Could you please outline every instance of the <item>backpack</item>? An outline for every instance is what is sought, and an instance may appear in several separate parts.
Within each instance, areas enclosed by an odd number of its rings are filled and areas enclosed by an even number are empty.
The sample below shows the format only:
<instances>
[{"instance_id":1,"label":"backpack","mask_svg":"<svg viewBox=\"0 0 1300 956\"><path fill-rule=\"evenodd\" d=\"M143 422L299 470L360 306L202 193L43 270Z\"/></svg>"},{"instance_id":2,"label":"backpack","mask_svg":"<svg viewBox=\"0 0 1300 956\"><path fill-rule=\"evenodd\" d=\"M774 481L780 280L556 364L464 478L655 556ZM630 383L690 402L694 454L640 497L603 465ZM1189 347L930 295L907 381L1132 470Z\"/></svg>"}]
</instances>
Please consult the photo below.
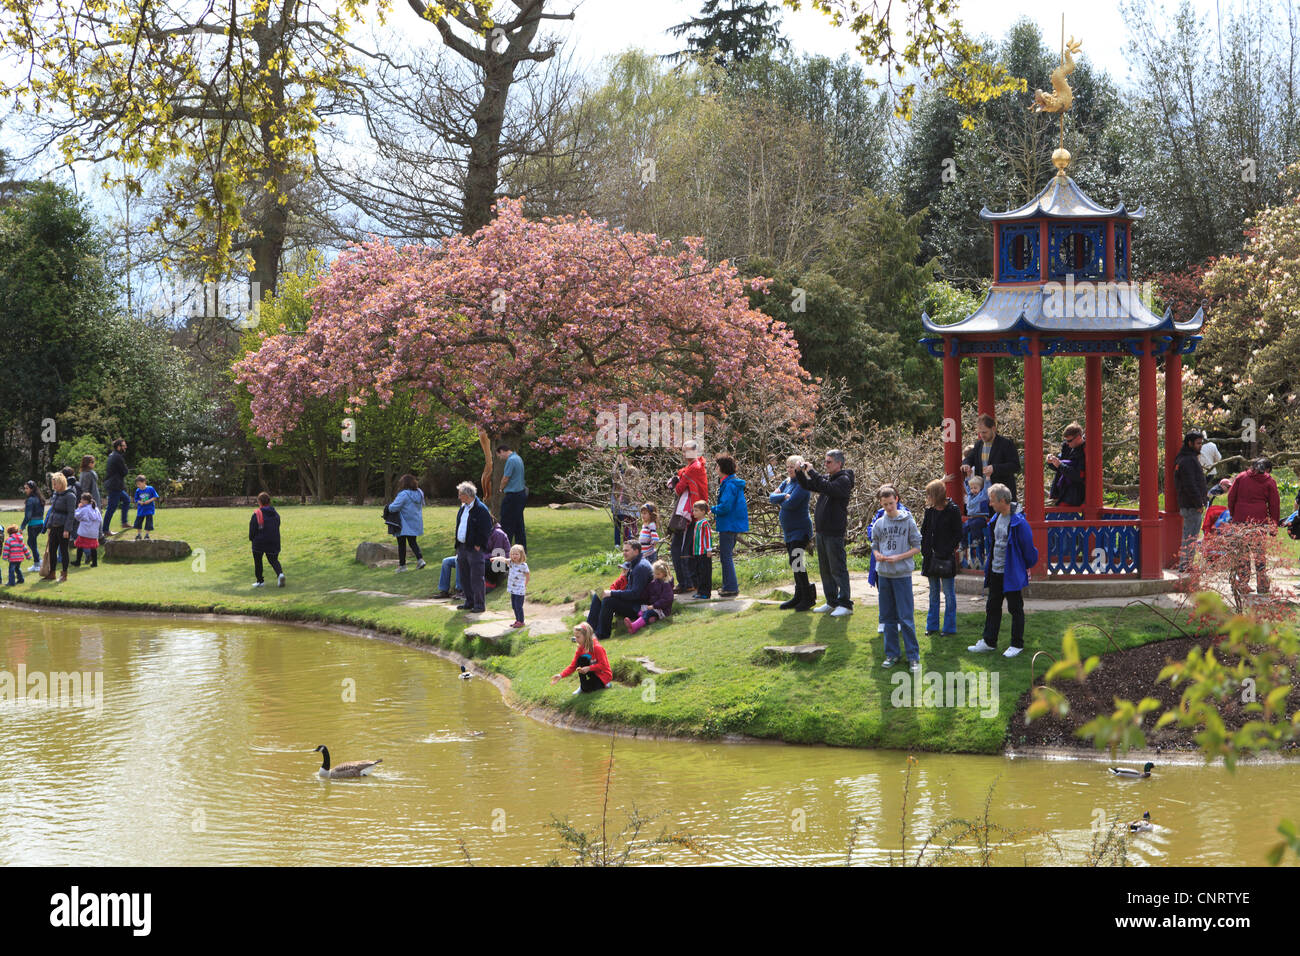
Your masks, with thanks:
<instances>
[{"instance_id":1,"label":"backpack","mask_svg":"<svg viewBox=\"0 0 1300 956\"><path fill-rule=\"evenodd\" d=\"M401 520L398 512L392 510L386 506L382 513L382 518L386 525L389 535L398 536L401 528Z\"/></svg>"}]
</instances>

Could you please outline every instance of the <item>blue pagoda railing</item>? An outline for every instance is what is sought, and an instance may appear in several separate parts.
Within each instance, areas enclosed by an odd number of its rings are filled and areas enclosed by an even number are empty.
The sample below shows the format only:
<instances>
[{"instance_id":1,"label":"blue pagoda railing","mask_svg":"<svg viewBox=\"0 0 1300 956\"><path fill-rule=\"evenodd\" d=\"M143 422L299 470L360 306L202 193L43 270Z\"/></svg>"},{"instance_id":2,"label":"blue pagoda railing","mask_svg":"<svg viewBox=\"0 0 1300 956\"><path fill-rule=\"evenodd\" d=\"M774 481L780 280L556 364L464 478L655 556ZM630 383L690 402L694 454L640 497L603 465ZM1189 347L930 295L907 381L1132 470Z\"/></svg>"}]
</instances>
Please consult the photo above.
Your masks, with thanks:
<instances>
[{"instance_id":1,"label":"blue pagoda railing","mask_svg":"<svg viewBox=\"0 0 1300 956\"><path fill-rule=\"evenodd\" d=\"M1091 577L1114 576L1134 576L1140 573L1140 529L1135 512L1106 510L1095 520L1084 520L1081 512L1061 509L1047 512L1047 569L1050 574L1064 574ZM977 522L964 537L965 550L962 566L967 571L982 572L986 556L985 525Z\"/></svg>"}]
</instances>

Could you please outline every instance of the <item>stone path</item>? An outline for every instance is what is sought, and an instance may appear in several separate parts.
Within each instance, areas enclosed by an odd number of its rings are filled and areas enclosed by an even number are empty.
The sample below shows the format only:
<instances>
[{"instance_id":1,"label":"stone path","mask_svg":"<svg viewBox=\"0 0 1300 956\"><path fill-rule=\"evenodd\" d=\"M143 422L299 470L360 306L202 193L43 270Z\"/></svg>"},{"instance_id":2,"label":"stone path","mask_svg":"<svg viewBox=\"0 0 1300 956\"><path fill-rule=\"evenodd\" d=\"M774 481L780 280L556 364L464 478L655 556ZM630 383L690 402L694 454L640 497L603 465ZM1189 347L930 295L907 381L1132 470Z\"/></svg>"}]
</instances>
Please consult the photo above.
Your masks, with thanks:
<instances>
[{"instance_id":1,"label":"stone path","mask_svg":"<svg viewBox=\"0 0 1300 956\"><path fill-rule=\"evenodd\" d=\"M879 590L869 585L867 573L850 573L850 591L855 605L879 606ZM1050 599L1034 597L1031 584L1029 595L1025 602L1026 611L1065 611L1078 609L1082 604L1079 599ZM1168 609L1180 606L1185 600L1185 595L1175 592L1146 596L1139 599L1158 607ZM912 579L915 606L919 609L928 607L929 595L928 580L915 574ZM986 600L983 595L969 595L957 594L957 606L959 613L978 610L985 606ZM1086 602L1086 607L1110 607L1121 608L1138 599L1127 597L1110 598L1089 598ZM793 597L794 589L792 583L774 588L777 593ZM820 581L818 586L819 604L821 600Z\"/></svg>"}]
</instances>

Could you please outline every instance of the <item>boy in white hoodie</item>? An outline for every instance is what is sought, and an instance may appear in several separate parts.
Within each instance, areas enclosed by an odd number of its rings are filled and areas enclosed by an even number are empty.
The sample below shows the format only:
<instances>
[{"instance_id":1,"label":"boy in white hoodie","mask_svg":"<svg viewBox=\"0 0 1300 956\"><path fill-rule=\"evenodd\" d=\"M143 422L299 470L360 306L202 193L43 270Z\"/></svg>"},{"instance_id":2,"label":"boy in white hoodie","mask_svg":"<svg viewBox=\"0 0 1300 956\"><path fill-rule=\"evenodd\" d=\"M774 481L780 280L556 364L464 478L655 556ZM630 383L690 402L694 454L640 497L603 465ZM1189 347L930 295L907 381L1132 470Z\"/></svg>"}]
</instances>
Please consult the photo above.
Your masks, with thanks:
<instances>
[{"instance_id":1,"label":"boy in white hoodie","mask_svg":"<svg viewBox=\"0 0 1300 956\"><path fill-rule=\"evenodd\" d=\"M881 663L884 668L894 667L900 655L898 633L901 628L910 670L920 670L920 652L915 630L915 611L912 587L913 559L921 551L922 535L911 514L900 510L896 491L891 485L882 485L877 493L884 512L872 525L871 538L876 567L881 619L884 625L885 660Z\"/></svg>"}]
</instances>

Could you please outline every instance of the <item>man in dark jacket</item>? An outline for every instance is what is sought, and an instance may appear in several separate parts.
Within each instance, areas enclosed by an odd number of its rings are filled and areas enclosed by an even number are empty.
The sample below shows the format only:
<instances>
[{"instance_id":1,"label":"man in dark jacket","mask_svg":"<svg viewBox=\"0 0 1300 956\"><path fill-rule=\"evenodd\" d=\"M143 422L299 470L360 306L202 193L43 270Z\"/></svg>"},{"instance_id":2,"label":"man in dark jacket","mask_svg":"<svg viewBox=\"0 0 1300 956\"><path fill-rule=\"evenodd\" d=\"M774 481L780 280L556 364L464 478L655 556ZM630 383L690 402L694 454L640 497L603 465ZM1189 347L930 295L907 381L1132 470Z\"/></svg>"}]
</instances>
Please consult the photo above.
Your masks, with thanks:
<instances>
[{"instance_id":1,"label":"man in dark jacket","mask_svg":"<svg viewBox=\"0 0 1300 956\"><path fill-rule=\"evenodd\" d=\"M828 613L837 618L851 614L853 606L851 598L845 541L848 517L848 506L854 482L854 472L844 468L845 455L841 450L833 449L826 453L824 461L826 471L824 475L813 470L811 462L805 462L803 468L795 473L795 479L803 488L820 493L814 509L814 523L819 566L826 603L814 609L814 613Z\"/></svg>"},{"instance_id":2,"label":"man in dark jacket","mask_svg":"<svg viewBox=\"0 0 1300 956\"><path fill-rule=\"evenodd\" d=\"M1194 431L1186 433L1181 449L1175 459L1175 480L1179 508L1183 523L1183 527L1179 561L1179 571L1184 574L1190 569L1208 496L1207 480L1200 458L1204 437L1201 433Z\"/></svg>"},{"instance_id":3,"label":"man in dark jacket","mask_svg":"<svg viewBox=\"0 0 1300 956\"><path fill-rule=\"evenodd\" d=\"M1018 500L1017 495L1016 475L1021 471L1021 461L1014 441L997 433L996 421L991 414L981 414L978 420L977 430L978 438L962 466L963 475L967 477L974 473L984 477L986 489L996 482L1006 485L1011 493L1013 501Z\"/></svg>"},{"instance_id":4,"label":"man in dark jacket","mask_svg":"<svg viewBox=\"0 0 1300 956\"><path fill-rule=\"evenodd\" d=\"M119 533L127 530L129 526L128 515L131 500L125 489L128 470L124 455L127 448L127 442L119 437L112 445L113 450L107 460L104 489L105 495L105 513L102 527L105 535L111 534L111 522L115 510L120 504L122 525Z\"/></svg>"},{"instance_id":5,"label":"man in dark jacket","mask_svg":"<svg viewBox=\"0 0 1300 956\"><path fill-rule=\"evenodd\" d=\"M1048 455L1045 463L1057 474L1052 484L1050 497L1059 505L1079 507L1083 505L1085 500L1086 443L1083 429L1077 422L1073 422L1065 428L1060 455Z\"/></svg>"},{"instance_id":6,"label":"man in dark jacket","mask_svg":"<svg viewBox=\"0 0 1300 956\"><path fill-rule=\"evenodd\" d=\"M1273 535L1280 521L1280 495L1275 481L1271 475L1271 461L1265 457L1254 461L1248 470L1242 473L1233 481L1228 497L1228 509L1233 524L1253 524L1266 526ZM1266 564L1266 549L1261 544L1253 549L1253 555L1247 554L1237 569L1238 586L1247 590L1252 556L1254 560L1259 593L1268 593L1270 586Z\"/></svg>"},{"instance_id":7,"label":"man in dark jacket","mask_svg":"<svg viewBox=\"0 0 1300 956\"><path fill-rule=\"evenodd\" d=\"M457 487L458 497L461 503L456 519L457 576L465 595L465 603L457 608L477 613L485 611L485 567L494 520L488 507L477 496L477 490L471 482L463 482Z\"/></svg>"},{"instance_id":8,"label":"man in dark jacket","mask_svg":"<svg viewBox=\"0 0 1300 956\"><path fill-rule=\"evenodd\" d=\"M263 555L277 574L278 587L284 587L286 579L278 557L281 548L280 535L280 517L271 504L271 499L268 493L264 492L258 495L259 506L250 518L249 535L254 560L256 580L253 587L263 587L265 583L263 575Z\"/></svg>"},{"instance_id":9,"label":"man in dark jacket","mask_svg":"<svg viewBox=\"0 0 1300 956\"><path fill-rule=\"evenodd\" d=\"M642 549L639 541L625 540L622 544L625 561L626 587L622 589L611 589L603 594L593 593L588 619L598 639L605 640L611 636L613 618L616 612L620 617L635 617L639 615L646 591L653 577L652 565L642 556Z\"/></svg>"}]
</instances>

